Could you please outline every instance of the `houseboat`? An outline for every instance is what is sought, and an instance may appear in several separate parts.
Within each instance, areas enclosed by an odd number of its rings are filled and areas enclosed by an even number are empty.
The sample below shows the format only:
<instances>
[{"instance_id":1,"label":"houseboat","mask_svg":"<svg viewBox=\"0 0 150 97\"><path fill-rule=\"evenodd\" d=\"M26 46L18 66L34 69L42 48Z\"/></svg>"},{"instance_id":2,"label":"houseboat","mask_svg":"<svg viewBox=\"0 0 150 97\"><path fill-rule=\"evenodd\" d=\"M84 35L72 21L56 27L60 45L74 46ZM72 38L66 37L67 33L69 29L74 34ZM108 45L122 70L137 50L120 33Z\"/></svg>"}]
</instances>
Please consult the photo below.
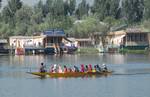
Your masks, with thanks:
<instances>
[{"instance_id":1,"label":"houseboat","mask_svg":"<svg viewBox=\"0 0 150 97\"><path fill-rule=\"evenodd\" d=\"M123 39L123 44L124 48L126 48L132 50L143 50L147 48L149 48L149 44L150 40L149 42L150 37L150 33L148 32L142 31L141 29L137 28L128 28L126 31L126 35Z\"/></svg>"},{"instance_id":2,"label":"houseboat","mask_svg":"<svg viewBox=\"0 0 150 97\"><path fill-rule=\"evenodd\" d=\"M9 40L10 50L12 54L21 55L27 54L30 53L34 53L32 54L37 53L39 53L44 52L43 41L44 37L42 36L13 36L9 37Z\"/></svg>"},{"instance_id":3,"label":"houseboat","mask_svg":"<svg viewBox=\"0 0 150 97\"><path fill-rule=\"evenodd\" d=\"M0 39L0 54L8 54L9 52L8 45L7 47L8 42L7 39Z\"/></svg>"},{"instance_id":4,"label":"houseboat","mask_svg":"<svg viewBox=\"0 0 150 97\"><path fill-rule=\"evenodd\" d=\"M98 48L100 52L118 52L120 48L121 49L136 50L143 50L147 48L149 48L150 40L150 33L148 32L143 31L139 28L126 28L128 29L118 31L110 32L106 34L104 34L101 32L95 32L92 38L93 42L96 47L97 48Z\"/></svg>"},{"instance_id":5,"label":"houseboat","mask_svg":"<svg viewBox=\"0 0 150 97\"><path fill-rule=\"evenodd\" d=\"M43 42L44 48L45 55L46 54L50 54L63 53L63 41L62 43L63 38L67 37L66 36L63 30L59 30L53 29L52 30L48 30L43 32L42 35L43 36L44 36Z\"/></svg>"},{"instance_id":6,"label":"houseboat","mask_svg":"<svg viewBox=\"0 0 150 97\"><path fill-rule=\"evenodd\" d=\"M69 41L68 40L64 32L64 30L59 30L53 29L51 30L47 30L41 33L41 35L37 36L13 36L9 37L9 44L11 53L13 53L17 55L32 54L30 53L35 54L41 54L39 53L48 54L60 54L64 53L65 50L67 50L67 53L72 52L73 52L77 49L73 46L75 45L68 46L65 44L63 40ZM72 44L71 40L70 43Z\"/></svg>"}]
</instances>

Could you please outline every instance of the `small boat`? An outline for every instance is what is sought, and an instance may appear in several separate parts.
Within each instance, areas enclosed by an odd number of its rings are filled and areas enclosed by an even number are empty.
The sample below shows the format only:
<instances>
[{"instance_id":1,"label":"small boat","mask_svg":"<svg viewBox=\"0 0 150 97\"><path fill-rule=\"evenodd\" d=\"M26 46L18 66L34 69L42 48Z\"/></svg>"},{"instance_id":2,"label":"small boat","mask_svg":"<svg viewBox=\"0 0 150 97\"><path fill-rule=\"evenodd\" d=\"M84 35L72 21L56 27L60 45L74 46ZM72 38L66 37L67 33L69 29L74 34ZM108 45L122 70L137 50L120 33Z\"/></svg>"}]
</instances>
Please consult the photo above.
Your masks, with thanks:
<instances>
[{"instance_id":1,"label":"small boat","mask_svg":"<svg viewBox=\"0 0 150 97\"><path fill-rule=\"evenodd\" d=\"M42 72L44 73L38 72L27 72L27 73L41 77L49 77L54 78L65 77L63 78L68 77L91 77L106 76L111 75L113 71L103 71L101 72L72 72L60 73L56 73Z\"/></svg>"}]
</instances>

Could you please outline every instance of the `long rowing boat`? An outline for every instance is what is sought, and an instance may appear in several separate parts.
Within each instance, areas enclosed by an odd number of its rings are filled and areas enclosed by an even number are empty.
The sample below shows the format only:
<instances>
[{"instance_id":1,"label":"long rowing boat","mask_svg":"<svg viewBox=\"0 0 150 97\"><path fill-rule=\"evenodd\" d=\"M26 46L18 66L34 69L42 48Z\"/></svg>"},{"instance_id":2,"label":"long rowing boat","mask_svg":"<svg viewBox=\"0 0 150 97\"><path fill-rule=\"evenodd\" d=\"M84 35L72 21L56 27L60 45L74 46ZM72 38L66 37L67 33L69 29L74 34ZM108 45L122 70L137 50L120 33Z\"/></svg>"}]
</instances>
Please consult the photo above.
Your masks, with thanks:
<instances>
[{"instance_id":1,"label":"long rowing boat","mask_svg":"<svg viewBox=\"0 0 150 97\"><path fill-rule=\"evenodd\" d=\"M59 73L55 73L43 72L45 73L37 72L27 72L27 73L41 77L53 77L51 78L57 77L55 78L60 77L94 77L103 76L107 76L112 74L112 71L104 71L100 72L73 72Z\"/></svg>"}]
</instances>

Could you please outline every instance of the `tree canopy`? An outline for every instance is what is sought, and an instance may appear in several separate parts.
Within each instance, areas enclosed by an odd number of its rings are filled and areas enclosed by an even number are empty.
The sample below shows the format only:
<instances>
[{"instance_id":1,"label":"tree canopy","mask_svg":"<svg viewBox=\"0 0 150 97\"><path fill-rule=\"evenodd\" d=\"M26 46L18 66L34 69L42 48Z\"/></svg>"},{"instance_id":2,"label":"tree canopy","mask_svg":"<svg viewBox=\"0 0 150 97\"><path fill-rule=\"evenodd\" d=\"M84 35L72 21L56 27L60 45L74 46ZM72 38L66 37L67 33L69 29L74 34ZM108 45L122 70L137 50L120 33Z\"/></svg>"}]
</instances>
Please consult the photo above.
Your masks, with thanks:
<instances>
[{"instance_id":1,"label":"tree canopy","mask_svg":"<svg viewBox=\"0 0 150 97\"><path fill-rule=\"evenodd\" d=\"M148 29L150 29L148 26L150 18L150 0L94 0L93 5L89 4L86 0L81 0L81 1L77 6L77 4L76 0L46 0L46 3L41 0L37 1L37 2L33 7L26 5L20 0L8 0L8 1L7 5L2 8L1 8L0 15L0 29L1 37L8 37L12 35L31 35L34 33L49 29L64 29L66 33L71 36L78 37L88 37L94 32L102 32L106 33L111 30L111 27L122 25L122 24L133 25L137 24L147 28ZM1 4L2 0L0 0L0 8ZM102 25L105 24L107 25Z\"/></svg>"}]
</instances>

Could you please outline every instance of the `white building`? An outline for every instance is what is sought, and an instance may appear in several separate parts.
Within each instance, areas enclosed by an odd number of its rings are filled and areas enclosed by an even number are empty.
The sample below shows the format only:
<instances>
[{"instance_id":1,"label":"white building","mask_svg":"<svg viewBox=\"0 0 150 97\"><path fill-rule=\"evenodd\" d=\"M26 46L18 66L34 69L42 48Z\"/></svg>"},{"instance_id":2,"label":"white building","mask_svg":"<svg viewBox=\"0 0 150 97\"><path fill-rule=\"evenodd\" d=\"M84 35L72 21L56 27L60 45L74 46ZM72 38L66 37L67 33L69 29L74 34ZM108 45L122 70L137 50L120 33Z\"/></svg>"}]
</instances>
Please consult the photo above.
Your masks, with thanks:
<instances>
[{"instance_id":1,"label":"white building","mask_svg":"<svg viewBox=\"0 0 150 97\"><path fill-rule=\"evenodd\" d=\"M15 47L25 48L40 47L44 46L43 45L43 42L44 36L13 36L9 37L9 43L10 47L17 48Z\"/></svg>"}]
</instances>

